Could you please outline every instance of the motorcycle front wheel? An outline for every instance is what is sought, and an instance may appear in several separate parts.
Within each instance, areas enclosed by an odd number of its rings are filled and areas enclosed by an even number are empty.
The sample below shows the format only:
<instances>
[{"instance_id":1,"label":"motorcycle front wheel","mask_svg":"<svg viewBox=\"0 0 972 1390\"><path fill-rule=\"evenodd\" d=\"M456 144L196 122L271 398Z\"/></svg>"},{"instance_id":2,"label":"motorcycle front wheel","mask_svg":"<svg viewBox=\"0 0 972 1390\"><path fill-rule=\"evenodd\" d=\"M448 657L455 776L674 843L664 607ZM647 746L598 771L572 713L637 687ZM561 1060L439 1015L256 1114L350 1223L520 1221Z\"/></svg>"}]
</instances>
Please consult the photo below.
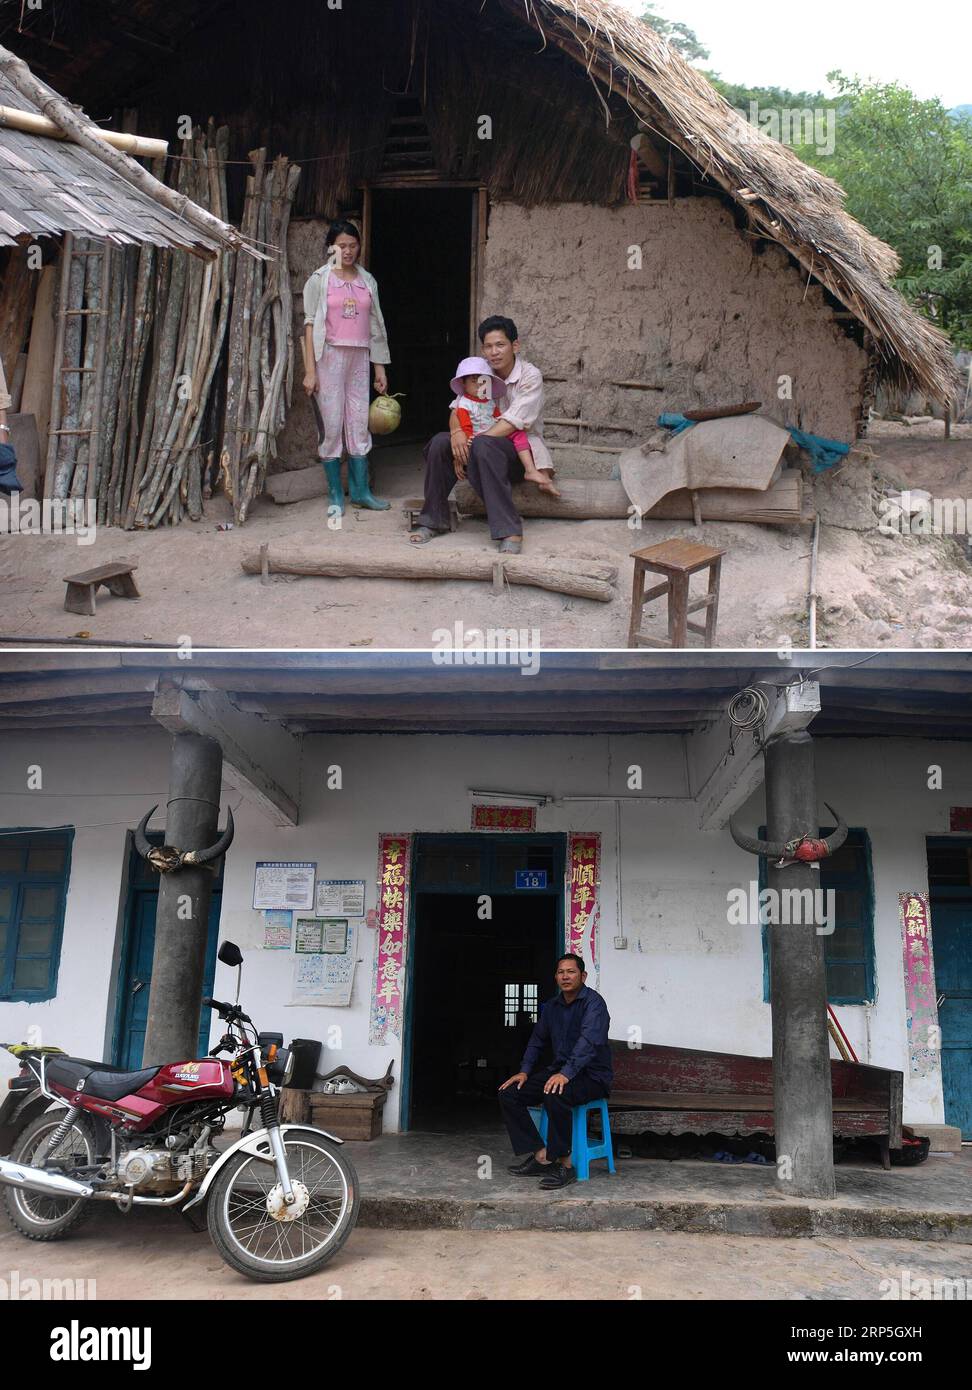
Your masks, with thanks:
<instances>
[{"instance_id":1,"label":"motorcycle front wheel","mask_svg":"<svg viewBox=\"0 0 972 1390\"><path fill-rule=\"evenodd\" d=\"M358 1179L351 1162L311 1129L283 1135L290 1179L297 1201L289 1208L284 1203L268 1141L262 1145L260 1154L240 1153L230 1160L215 1178L208 1200L207 1219L210 1236L223 1259L240 1273L260 1282L281 1282L306 1277L324 1267L342 1247L356 1223L359 1206Z\"/></svg>"}]
</instances>

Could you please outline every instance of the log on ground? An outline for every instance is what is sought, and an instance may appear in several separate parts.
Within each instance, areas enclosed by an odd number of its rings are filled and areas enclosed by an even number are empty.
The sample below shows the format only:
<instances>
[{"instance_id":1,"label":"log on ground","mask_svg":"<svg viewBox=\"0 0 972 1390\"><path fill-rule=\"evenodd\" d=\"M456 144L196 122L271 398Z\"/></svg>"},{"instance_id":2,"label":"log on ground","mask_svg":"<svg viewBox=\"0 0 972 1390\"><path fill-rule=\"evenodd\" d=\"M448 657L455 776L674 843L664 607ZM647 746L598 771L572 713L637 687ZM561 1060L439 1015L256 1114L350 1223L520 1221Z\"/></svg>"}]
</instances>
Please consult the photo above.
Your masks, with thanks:
<instances>
[{"instance_id":1,"label":"log on ground","mask_svg":"<svg viewBox=\"0 0 972 1390\"><path fill-rule=\"evenodd\" d=\"M310 577L424 580L474 580L492 582L495 566L502 561L505 578L512 584L531 586L602 602L613 601L618 567L591 560L545 556L530 557L456 551L428 554L424 548L404 549L401 555L370 550L309 554L287 549L270 549L267 561L269 574L289 574ZM244 554L241 565L246 574L262 574L263 564L260 550Z\"/></svg>"},{"instance_id":2,"label":"log on ground","mask_svg":"<svg viewBox=\"0 0 972 1390\"><path fill-rule=\"evenodd\" d=\"M626 519L633 514L632 505L620 481L563 479L557 481L562 497L556 499L528 484L516 485L513 490L514 503L521 515L528 519L571 519L575 520ZM779 479L767 490L741 489L701 489L697 492L703 521L745 521L769 524L795 524L808 518L802 517L802 477L797 469L783 471ZM647 513L647 520L694 520L692 494L690 490L676 490L669 494ZM461 515L485 516L485 506L468 482L460 482L454 492Z\"/></svg>"}]
</instances>

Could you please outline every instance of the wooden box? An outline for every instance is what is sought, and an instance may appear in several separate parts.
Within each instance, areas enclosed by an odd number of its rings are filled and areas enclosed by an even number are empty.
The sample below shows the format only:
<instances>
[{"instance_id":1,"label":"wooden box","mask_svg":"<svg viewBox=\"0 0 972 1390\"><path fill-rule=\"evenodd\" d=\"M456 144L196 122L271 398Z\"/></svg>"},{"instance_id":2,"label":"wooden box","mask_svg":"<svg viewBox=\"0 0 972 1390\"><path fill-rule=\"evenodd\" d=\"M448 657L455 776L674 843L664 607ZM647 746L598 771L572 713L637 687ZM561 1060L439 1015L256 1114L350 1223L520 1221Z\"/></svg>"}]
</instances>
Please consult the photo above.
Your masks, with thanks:
<instances>
[{"instance_id":1,"label":"wooden box","mask_svg":"<svg viewBox=\"0 0 972 1390\"><path fill-rule=\"evenodd\" d=\"M352 1140L372 1140L380 1137L382 1131L383 1109L388 1092L347 1094L326 1094L312 1091L309 1098L310 1123L343 1139Z\"/></svg>"}]
</instances>

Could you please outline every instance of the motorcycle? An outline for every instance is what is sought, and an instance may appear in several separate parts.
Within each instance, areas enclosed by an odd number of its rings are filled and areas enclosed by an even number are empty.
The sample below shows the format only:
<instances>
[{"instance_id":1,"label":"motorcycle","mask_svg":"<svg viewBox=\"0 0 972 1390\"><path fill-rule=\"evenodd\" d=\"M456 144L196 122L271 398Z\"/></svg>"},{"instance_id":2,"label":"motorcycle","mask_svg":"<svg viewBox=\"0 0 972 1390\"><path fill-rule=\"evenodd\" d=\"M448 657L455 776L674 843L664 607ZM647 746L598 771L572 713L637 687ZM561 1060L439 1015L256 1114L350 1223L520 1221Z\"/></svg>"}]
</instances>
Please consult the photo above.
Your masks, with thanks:
<instances>
[{"instance_id":1,"label":"motorcycle","mask_svg":"<svg viewBox=\"0 0 972 1390\"><path fill-rule=\"evenodd\" d=\"M207 1058L127 1071L26 1044L5 1044L22 1065L0 1110L0 1133L9 1128L12 1111L24 1120L9 1158L0 1159L0 1181L7 1213L14 1228L29 1239L46 1241L66 1237L94 1210L94 1202L112 1202L124 1213L141 1206L178 1208L198 1231L207 1228L219 1253L232 1268L258 1282L283 1282L316 1273L338 1253L356 1224L359 1208L358 1180L352 1163L340 1151L342 1140L310 1126L279 1123L278 1096L293 1072L293 1057L283 1046L283 1034L258 1033L239 1005L241 968L234 1005L204 998L227 1028ZM230 1112L242 1106L248 1114L239 1139L220 1151L215 1145ZM225 965L242 967L242 954L233 942L223 942L217 955Z\"/></svg>"}]
</instances>

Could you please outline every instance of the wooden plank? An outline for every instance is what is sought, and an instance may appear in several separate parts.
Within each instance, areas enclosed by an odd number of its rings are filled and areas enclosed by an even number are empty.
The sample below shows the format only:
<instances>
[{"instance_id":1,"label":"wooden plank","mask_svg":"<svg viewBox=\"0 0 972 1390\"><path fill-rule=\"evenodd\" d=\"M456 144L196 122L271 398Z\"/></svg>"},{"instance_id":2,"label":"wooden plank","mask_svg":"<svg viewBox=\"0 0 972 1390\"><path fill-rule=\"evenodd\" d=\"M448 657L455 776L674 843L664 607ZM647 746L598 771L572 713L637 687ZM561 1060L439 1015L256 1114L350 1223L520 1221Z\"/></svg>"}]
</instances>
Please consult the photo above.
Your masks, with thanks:
<instances>
[{"instance_id":1,"label":"wooden plank","mask_svg":"<svg viewBox=\"0 0 972 1390\"><path fill-rule=\"evenodd\" d=\"M39 276L28 268L28 248L19 246L11 251L0 287L0 357L6 382L13 384L17 359L26 342Z\"/></svg>"},{"instance_id":2,"label":"wooden plank","mask_svg":"<svg viewBox=\"0 0 972 1390\"><path fill-rule=\"evenodd\" d=\"M720 1110L751 1111L773 1111L773 1094L758 1094L750 1095L728 1092L723 1093L694 1091L681 1093L660 1091L656 1092L626 1091L611 1089L611 1104L617 1106L669 1110L692 1109L700 1111ZM833 1101L834 1111L887 1114L887 1106L877 1101L836 1096Z\"/></svg>"},{"instance_id":3,"label":"wooden plank","mask_svg":"<svg viewBox=\"0 0 972 1390\"><path fill-rule=\"evenodd\" d=\"M64 582L83 584L98 584L119 576L131 574L137 567L137 562L120 561L122 562L109 562L80 573L69 576L64 576Z\"/></svg>"}]
</instances>

